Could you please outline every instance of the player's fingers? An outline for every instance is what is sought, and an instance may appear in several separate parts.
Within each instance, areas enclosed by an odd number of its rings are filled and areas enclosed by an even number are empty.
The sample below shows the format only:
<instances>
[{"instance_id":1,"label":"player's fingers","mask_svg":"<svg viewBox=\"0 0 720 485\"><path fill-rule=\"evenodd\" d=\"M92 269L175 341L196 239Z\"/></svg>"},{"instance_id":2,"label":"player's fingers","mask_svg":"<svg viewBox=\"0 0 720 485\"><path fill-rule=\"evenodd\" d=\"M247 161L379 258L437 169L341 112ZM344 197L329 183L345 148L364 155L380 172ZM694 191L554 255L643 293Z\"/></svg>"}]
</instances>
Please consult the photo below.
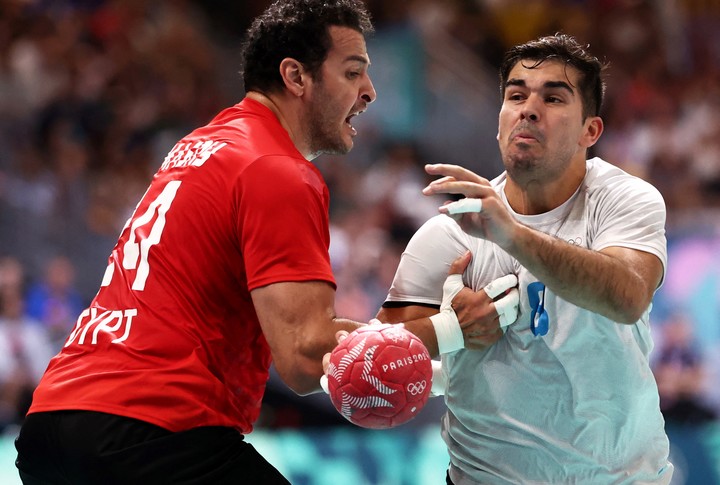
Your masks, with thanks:
<instances>
[{"instance_id":1,"label":"player's fingers","mask_svg":"<svg viewBox=\"0 0 720 485\"><path fill-rule=\"evenodd\" d=\"M439 208L441 212L453 215L456 214L471 213L473 212L478 213L482 211L482 199L474 198L464 198L457 201L446 204Z\"/></svg>"},{"instance_id":2,"label":"player's fingers","mask_svg":"<svg viewBox=\"0 0 720 485\"><path fill-rule=\"evenodd\" d=\"M441 175L445 177L452 177L458 180L477 182L481 182L485 179L476 174L470 170L458 165L450 164L426 164L425 169L428 174L435 175Z\"/></svg>"},{"instance_id":3,"label":"player's fingers","mask_svg":"<svg viewBox=\"0 0 720 485\"><path fill-rule=\"evenodd\" d=\"M380 319L375 318L373 318L369 320L368 324L371 325L379 325L383 323L379 320Z\"/></svg>"},{"instance_id":4,"label":"player's fingers","mask_svg":"<svg viewBox=\"0 0 720 485\"><path fill-rule=\"evenodd\" d=\"M335 337L337 342L339 343L346 338L349 334L349 332L345 330L340 330L336 332Z\"/></svg>"},{"instance_id":5,"label":"player's fingers","mask_svg":"<svg viewBox=\"0 0 720 485\"><path fill-rule=\"evenodd\" d=\"M322 364L323 372L326 373L330 362L331 353L325 353L322 359Z\"/></svg>"},{"instance_id":6,"label":"player's fingers","mask_svg":"<svg viewBox=\"0 0 720 485\"><path fill-rule=\"evenodd\" d=\"M462 181L458 181L441 179L432 182L425 187L421 192L425 195L430 195L446 193L453 194L461 194L467 197L480 197L488 194L485 190L494 190L489 185L476 182Z\"/></svg>"},{"instance_id":7,"label":"player's fingers","mask_svg":"<svg viewBox=\"0 0 720 485\"><path fill-rule=\"evenodd\" d=\"M502 294L509 289L517 286L518 282L517 276L513 274L508 274L494 280L482 289L484 290L491 299L494 299L498 296Z\"/></svg>"},{"instance_id":8,"label":"player's fingers","mask_svg":"<svg viewBox=\"0 0 720 485\"><path fill-rule=\"evenodd\" d=\"M468 250L462 255L457 258L451 263L450 268L448 274L462 274L466 269L468 265L472 258L472 253Z\"/></svg>"},{"instance_id":9,"label":"player's fingers","mask_svg":"<svg viewBox=\"0 0 720 485\"><path fill-rule=\"evenodd\" d=\"M494 302L495 308L500 318L500 323L501 327L507 326L514 322L517 319L519 302L519 292L516 288L512 288L506 295Z\"/></svg>"}]
</instances>

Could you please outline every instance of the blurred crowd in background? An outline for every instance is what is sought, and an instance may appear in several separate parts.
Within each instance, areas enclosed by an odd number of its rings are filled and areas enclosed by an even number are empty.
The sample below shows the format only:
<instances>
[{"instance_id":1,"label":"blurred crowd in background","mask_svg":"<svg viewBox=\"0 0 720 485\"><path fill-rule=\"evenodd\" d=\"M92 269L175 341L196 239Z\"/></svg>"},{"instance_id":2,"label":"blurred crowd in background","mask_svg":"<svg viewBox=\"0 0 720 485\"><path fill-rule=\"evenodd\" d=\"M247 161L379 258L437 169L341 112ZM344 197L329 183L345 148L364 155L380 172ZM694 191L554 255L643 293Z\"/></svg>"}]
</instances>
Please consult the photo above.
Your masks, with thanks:
<instances>
[{"instance_id":1,"label":"blurred crowd in background","mask_svg":"<svg viewBox=\"0 0 720 485\"><path fill-rule=\"evenodd\" d=\"M491 179L501 171L494 131L500 102L496 71L505 48L541 35L563 32L574 35L609 64L604 134L593 153L653 183L663 193L668 207L671 260L675 250L685 259L670 269L653 314L656 342L655 367L667 420L700 423L716 419L720 409L717 367L712 356L720 353L720 95L720 2L712 0L536 0L369 0L377 32L368 45L379 100L357 122L356 149L345 157L322 157L316 160L331 190L331 255L338 283L337 314L365 321L374 316L384 299L403 248L417 227L434 214L442 200L424 198L419 191L429 181L422 168L426 162L460 163ZM0 428L11 427L21 420L31 392L50 357L60 349L78 314L93 298L115 240L163 158L176 140L243 96L238 52L242 34L250 21L268 5L268 1L112 0L0 0ZM262 427L317 425L332 421L328 416L302 410L271 382ZM404 71L386 74L399 64Z\"/></svg>"}]
</instances>

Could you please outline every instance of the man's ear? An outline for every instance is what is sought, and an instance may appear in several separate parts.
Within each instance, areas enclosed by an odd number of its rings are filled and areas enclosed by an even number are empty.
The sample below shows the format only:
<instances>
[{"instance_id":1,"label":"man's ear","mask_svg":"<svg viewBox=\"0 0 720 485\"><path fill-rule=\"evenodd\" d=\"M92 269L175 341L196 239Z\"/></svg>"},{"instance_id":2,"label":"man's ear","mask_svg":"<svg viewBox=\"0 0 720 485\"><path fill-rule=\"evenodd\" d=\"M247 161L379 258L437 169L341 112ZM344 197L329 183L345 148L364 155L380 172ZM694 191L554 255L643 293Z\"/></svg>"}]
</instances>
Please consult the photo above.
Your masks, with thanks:
<instances>
[{"instance_id":1,"label":"man's ear","mask_svg":"<svg viewBox=\"0 0 720 485\"><path fill-rule=\"evenodd\" d=\"M292 58L286 58L281 61L279 70L284 83L289 92L296 96L302 96L305 89L304 78L305 70L303 64Z\"/></svg>"},{"instance_id":2,"label":"man's ear","mask_svg":"<svg viewBox=\"0 0 720 485\"><path fill-rule=\"evenodd\" d=\"M585 120L585 131L580 141L582 146L588 148L594 145L600 137L604 129L604 124L602 118L596 116L590 117Z\"/></svg>"}]
</instances>

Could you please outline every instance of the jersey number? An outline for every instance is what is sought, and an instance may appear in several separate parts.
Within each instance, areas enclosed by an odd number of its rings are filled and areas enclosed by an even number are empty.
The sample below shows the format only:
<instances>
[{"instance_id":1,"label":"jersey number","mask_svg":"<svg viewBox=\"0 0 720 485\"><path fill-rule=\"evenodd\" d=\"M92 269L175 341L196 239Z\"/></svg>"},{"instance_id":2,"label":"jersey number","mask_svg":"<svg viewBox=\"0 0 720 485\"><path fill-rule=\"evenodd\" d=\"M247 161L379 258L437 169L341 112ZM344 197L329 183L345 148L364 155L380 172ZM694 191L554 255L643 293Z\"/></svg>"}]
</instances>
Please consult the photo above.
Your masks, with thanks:
<instances>
[{"instance_id":1,"label":"jersey number","mask_svg":"<svg viewBox=\"0 0 720 485\"><path fill-rule=\"evenodd\" d=\"M143 291L150 272L150 268L148 260L148 254L151 247L159 243L165 226L166 215L175 197L181 181L170 181L142 215L127 222L131 223L128 241L124 244L122 265L125 270L137 270L132 286L132 290ZM101 286L108 286L111 280L114 266L112 262L108 267ZM138 236L138 229L150 223L152 224L146 236Z\"/></svg>"}]
</instances>

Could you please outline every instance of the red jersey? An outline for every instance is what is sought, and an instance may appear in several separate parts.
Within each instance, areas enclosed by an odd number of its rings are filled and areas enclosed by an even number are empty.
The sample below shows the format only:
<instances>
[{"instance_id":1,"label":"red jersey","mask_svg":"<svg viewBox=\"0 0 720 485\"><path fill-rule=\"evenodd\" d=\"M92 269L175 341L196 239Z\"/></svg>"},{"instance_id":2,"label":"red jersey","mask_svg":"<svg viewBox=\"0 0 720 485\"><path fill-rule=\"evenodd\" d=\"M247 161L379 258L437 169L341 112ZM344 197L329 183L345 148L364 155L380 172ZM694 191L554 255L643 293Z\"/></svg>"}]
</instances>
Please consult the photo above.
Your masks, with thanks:
<instances>
[{"instance_id":1,"label":"red jersey","mask_svg":"<svg viewBox=\"0 0 720 485\"><path fill-rule=\"evenodd\" d=\"M248 98L219 114L213 121L184 138L170 151L123 230L112 254L100 289L90 307L81 314L62 351L51 362L34 395L29 413L69 409L99 411L138 419L175 431L209 425L232 426L247 434L258 416L272 358L251 300L250 290L276 282L320 280L335 284L329 260L328 188L317 168L302 157L273 113L261 104Z\"/></svg>"}]
</instances>

